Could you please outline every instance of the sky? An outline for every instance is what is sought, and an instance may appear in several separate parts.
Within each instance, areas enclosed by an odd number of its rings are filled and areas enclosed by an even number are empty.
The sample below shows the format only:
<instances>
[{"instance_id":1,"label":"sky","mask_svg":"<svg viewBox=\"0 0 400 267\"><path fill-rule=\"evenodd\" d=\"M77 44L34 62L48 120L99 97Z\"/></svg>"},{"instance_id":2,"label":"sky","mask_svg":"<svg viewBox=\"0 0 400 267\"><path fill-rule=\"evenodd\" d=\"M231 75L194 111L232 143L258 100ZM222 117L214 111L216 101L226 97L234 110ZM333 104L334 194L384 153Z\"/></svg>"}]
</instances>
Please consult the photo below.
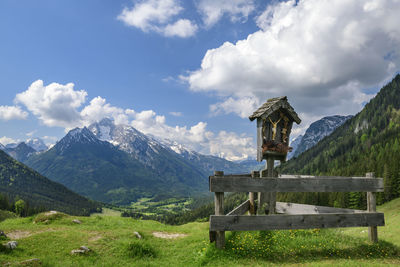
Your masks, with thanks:
<instances>
[{"instance_id":1,"label":"sky","mask_svg":"<svg viewBox=\"0 0 400 267\"><path fill-rule=\"evenodd\" d=\"M312 122L325 116L356 114L400 69L400 0L373 0L367 1L339 0L264 1L258 0L64 0L0 0L0 143L4 145L36 137L42 138L47 144L53 144L73 128L86 126L105 117L113 118L117 123L130 125L147 134L176 141L198 152L220 156L232 160L242 160L256 155L255 139L256 125L247 117L269 98L286 95L303 122L292 130L292 138L304 132Z\"/></svg>"}]
</instances>

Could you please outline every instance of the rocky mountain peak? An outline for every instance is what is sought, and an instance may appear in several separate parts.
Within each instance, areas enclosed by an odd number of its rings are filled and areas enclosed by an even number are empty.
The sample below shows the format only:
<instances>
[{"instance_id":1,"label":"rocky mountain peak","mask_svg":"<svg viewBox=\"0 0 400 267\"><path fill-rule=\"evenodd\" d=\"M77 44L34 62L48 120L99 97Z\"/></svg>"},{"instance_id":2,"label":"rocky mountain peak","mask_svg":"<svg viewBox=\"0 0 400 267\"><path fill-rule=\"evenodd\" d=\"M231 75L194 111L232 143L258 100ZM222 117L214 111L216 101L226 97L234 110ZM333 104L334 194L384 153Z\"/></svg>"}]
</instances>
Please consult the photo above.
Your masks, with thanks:
<instances>
[{"instance_id":1,"label":"rocky mountain peak","mask_svg":"<svg viewBox=\"0 0 400 267\"><path fill-rule=\"evenodd\" d=\"M305 151L312 147L325 137L331 134L337 127L341 126L344 122L353 117L352 115L346 116L335 115L333 116L328 116L314 122L310 126L306 131L299 144L295 152L294 153L294 157L296 157Z\"/></svg>"},{"instance_id":2,"label":"rocky mountain peak","mask_svg":"<svg viewBox=\"0 0 400 267\"><path fill-rule=\"evenodd\" d=\"M48 149L47 145L39 138L34 138L32 139L28 139L26 142L27 145L34 149L38 152L44 151Z\"/></svg>"}]
</instances>

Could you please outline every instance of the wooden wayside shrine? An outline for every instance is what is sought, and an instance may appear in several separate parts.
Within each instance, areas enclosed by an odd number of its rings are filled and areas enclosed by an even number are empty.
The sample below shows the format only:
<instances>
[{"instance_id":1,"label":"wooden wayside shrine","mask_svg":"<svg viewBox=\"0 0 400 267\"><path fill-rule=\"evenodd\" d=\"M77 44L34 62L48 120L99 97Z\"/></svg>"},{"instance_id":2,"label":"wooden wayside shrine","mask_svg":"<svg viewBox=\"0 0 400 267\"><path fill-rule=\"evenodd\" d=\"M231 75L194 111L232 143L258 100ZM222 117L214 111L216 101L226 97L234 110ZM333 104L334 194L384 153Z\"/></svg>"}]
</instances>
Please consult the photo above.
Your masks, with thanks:
<instances>
[{"instance_id":1,"label":"wooden wayside shrine","mask_svg":"<svg viewBox=\"0 0 400 267\"><path fill-rule=\"evenodd\" d=\"M209 177L209 190L215 193L215 215L210 215L210 242L215 242L217 248L225 248L225 231L277 230L282 229L306 229L344 227L368 227L370 242L378 242L377 226L385 226L384 214L376 212L376 192L384 192L383 178L375 178L373 173L367 173L365 177L313 176L289 175L279 175L274 169L274 160L285 161L287 152L291 150L289 146L289 135L293 121L300 123L300 119L285 97L271 98L250 116L250 120L257 119L257 160L261 161L266 158L266 168L261 171L254 171L250 174L232 175L224 175L224 171L215 171L214 175ZM276 202L276 192L367 192L367 211L292 203ZM226 215L224 213L224 192L249 192L249 199L244 202Z\"/></svg>"}]
</instances>

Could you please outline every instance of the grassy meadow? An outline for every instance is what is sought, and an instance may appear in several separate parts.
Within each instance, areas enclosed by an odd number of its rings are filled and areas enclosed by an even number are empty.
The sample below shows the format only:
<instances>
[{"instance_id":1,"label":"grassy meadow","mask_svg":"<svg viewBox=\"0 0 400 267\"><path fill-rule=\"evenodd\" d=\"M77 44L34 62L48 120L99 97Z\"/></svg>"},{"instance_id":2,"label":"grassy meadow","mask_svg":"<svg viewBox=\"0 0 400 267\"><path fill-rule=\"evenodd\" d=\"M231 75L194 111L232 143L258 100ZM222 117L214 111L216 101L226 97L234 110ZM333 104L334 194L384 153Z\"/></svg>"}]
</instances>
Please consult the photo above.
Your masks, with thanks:
<instances>
[{"instance_id":1,"label":"grassy meadow","mask_svg":"<svg viewBox=\"0 0 400 267\"><path fill-rule=\"evenodd\" d=\"M0 265L9 264L15 266L28 259L38 258L43 266L239 266L274 266L279 265L300 266L328 266L332 265L357 266L400 266L400 198L378 207L378 210L385 213L386 227L378 227L379 243L369 244L367 228L350 228L255 232L227 232L226 250L216 250L213 244L208 243L208 223L191 223L179 226L171 226L152 221L138 220L120 217L118 213L108 210L103 215L96 214L90 217L76 217L60 214L47 216L41 215L25 218L11 218L0 222L0 229L8 235L8 239L1 239L2 244L12 239L18 241L18 247L12 251L6 250L0 251ZM85 255L71 255L70 251L81 246L86 246L92 251ZM144 239L139 239L135 236L134 231L140 232ZM80 220L81 224L73 223L74 218Z\"/></svg>"}]
</instances>

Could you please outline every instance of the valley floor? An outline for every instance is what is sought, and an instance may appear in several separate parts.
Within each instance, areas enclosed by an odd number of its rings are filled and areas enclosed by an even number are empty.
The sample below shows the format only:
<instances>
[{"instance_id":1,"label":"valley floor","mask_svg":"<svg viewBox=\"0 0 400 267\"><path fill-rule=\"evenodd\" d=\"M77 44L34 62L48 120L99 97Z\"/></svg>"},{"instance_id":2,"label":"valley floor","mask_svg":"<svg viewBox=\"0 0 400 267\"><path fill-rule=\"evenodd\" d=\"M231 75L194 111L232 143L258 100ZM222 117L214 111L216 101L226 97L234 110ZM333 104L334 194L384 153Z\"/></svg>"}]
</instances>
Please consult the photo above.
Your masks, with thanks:
<instances>
[{"instance_id":1,"label":"valley floor","mask_svg":"<svg viewBox=\"0 0 400 267\"><path fill-rule=\"evenodd\" d=\"M34 258L38 258L43 266L274 266L278 265L299 266L332 266L367 266L400 265L400 198L381 206L378 210L385 213L386 226L378 228L379 244L369 244L368 239L367 228L348 228L321 230L312 230L227 233L227 249L223 251L216 250L208 241L208 223L191 223L180 226L171 226L152 221L137 220L110 215L112 216L73 217L65 215L49 217L44 216L8 219L0 223L0 228L8 235L8 239L1 240L2 244L15 239L19 246L13 251L0 251L0 265L18 266L23 261ZM71 251L81 246L87 247L92 251L84 255L71 255ZM137 239L135 231L139 232L143 239ZM74 218L80 220L81 224L73 223Z\"/></svg>"}]
</instances>

